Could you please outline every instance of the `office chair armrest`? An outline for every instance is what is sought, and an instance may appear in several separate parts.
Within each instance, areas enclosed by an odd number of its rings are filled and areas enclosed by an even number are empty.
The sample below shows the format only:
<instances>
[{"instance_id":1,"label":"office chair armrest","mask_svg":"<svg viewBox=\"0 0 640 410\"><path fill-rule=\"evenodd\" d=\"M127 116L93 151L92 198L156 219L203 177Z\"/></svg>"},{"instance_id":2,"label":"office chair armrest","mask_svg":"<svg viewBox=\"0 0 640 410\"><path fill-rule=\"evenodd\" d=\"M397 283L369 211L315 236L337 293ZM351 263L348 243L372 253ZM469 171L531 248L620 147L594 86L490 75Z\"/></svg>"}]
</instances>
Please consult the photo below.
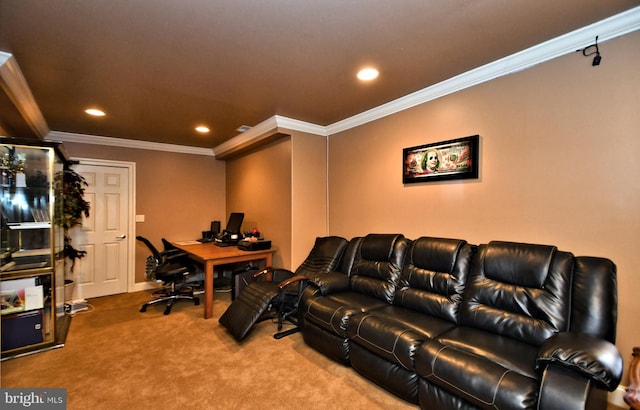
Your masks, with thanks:
<instances>
[{"instance_id":1,"label":"office chair armrest","mask_svg":"<svg viewBox=\"0 0 640 410\"><path fill-rule=\"evenodd\" d=\"M190 263L189 255L187 253L180 251L177 252L171 252L166 254L165 253L163 258L165 263L176 263L178 262L191 264Z\"/></svg>"},{"instance_id":2,"label":"office chair armrest","mask_svg":"<svg viewBox=\"0 0 640 410\"><path fill-rule=\"evenodd\" d=\"M176 257L183 256L187 256L189 255L185 252L179 249L170 249L172 250L168 250L160 252L160 255L168 259L172 259Z\"/></svg>"}]
</instances>

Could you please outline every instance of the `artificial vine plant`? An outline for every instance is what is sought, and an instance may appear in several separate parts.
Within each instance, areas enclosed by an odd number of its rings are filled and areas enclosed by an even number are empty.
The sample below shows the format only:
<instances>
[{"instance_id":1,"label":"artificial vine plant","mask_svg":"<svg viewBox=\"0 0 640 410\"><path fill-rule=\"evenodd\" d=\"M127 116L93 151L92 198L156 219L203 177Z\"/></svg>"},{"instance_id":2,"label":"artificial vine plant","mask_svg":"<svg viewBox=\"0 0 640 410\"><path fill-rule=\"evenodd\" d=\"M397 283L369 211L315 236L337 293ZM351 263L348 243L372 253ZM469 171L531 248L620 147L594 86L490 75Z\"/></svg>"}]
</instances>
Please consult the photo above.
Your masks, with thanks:
<instances>
[{"instance_id":1,"label":"artificial vine plant","mask_svg":"<svg viewBox=\"0 0 640 410\"><path fill-rule=\"evenodd\" d=\"M84 193L87 183L84 177L66 166L64 170L56 174L55 179L55 187L57 192L60 193L58 197L62 204L60 208L61 212L57 212L55 218L55 223L63 228L64 240L63 257L67 258L71 261L70 272L73 272L76 260L82 258L86 255L86 251L82 251L74 248L72 242L69 232L71 228L82 225L82 217L89 217L90 205L84 198Z\"/></svg>"}]
</instances>

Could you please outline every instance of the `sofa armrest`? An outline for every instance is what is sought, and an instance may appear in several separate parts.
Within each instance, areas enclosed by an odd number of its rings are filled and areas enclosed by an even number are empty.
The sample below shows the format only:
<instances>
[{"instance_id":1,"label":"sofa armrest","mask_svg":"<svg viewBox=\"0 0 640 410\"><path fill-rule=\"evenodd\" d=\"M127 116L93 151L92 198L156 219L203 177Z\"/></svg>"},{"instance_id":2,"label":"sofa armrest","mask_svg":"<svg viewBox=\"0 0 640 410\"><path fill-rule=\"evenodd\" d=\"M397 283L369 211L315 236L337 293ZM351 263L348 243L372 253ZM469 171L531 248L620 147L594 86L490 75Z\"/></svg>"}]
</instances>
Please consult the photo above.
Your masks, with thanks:
<instances>
[{"instance_id":1,"label":"sofa armrest","mask_svg":"<svg viewBox=\"0 0 640 410\"><path fill-rule=\"evenodd\" d=\"M279 282L283 281L294 276L294 272L290 271L290 270L278 268L278 269L272 267L268 267L264 269L253 274L253 278L256 280L265 280Z\"/></svg>"},{"instance_id":2,"label":"sofa armrest","mask_svg":"<svg viewBox=\"0 0 640 410\"><path fill-rule=\"evenodd\" d=\"M305 276L294 276L283 281L278 284L278 286L279 290L283 290L293 283L308 282L309 278Z\"/></svg>"},{"instance_id":3,"label":"sofa armrest","mask_svg":"<svg viewBox=\"0 0 640 410\"><path fill-rule=\"evenodd\" d=\"M348 276L339 272L330 272L328 273L309 278L308 284L315 286L320 292L323 295L349 290L350 280Z\"/></svg>"},{"instance_id":4,"label":"sofa armrest","mask_svg":"<svg viewBox=\"0 0 640 410\"><path fill-rule=\"evenodd\" d=\"M561 332L547 339L540 348L536 363L536 369L542 369L551 363L577 372L592 380L601 387L609 391L615 390L621 381L623 366L622 358L615 345L603 339L588 334L567 332Z\"/></svg>"}]
</instances>

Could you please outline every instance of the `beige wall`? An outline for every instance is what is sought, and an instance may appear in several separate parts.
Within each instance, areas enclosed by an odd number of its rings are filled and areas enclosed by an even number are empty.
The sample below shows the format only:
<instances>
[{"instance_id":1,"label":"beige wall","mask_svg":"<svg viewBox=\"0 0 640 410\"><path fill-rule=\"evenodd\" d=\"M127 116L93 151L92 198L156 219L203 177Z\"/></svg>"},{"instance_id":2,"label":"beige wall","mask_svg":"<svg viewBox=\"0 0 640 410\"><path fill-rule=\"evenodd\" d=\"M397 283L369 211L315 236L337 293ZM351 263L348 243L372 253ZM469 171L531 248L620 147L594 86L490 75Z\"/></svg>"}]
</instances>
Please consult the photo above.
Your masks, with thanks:
<instances>
[{"instance_id":1,"label":"beige wall","mask_svg":"<svg viewBox=\"0 0 640 410\"><path fill-rule=\"evenodd\" d=\"M640 167L640 32L601 44L603 59L600 67L591 67L591 60L575 53L446 97L331 137L329 141L329 211L330 233L350 237L371 232L401 232L412 239L424 235L462 238L474 243L502 240L552 244L576 254L608 257L617 263L619 294L618 345L625 359L625 374L628 367L632 347L640 345L640 329L637 324L640 308ZM480 134L480 179L474 180L403 185L401 177L402 148L466 136Z\"/></svg>"},{"instance_id":2,"label":"beige wall","mask_svg":"<svg viewBox=\"0 0 640 410\"><path fill-rule=\"evenodd\" d=\"M241 229L246 230L257 228L266 239L272 241L273 248L277 250L273 258L273 265L290 269L291 251L291 138L283 138L242 156L227 160L226 184L228 188L226 195L226 206L227 212L245 212L245 218Z\"/></svg>"},{"instance_id":3,"label":"beige wall","mask_svg":"<svg viewBox=\"0 0 640 410\"><path fill-rule=\"evenodd\" d=\"M313 246L316 237L327 235L327 139L321 136L292 132L292 231L291 235L292 241L292 254L291 267L297 268L304 260Z\"/></svg>"},{"instance_id":4,"label":"beige wall","mask_svg":"<svg viewBox=\"0 0 640 410\"><path fill-rule=\"evenodd\" d=\"M208 230L211 220L226 220L225 209L225 162L216 161L213 157L187 154L71 143L63 144L70 156L74 157L136 162L136 214L145 216L145 222L136 223L136 235L146 236L157 248L162 249L161 238L165 237L170 240L191 240L199 238L202 230ZM149 253L146 247L137 241L136 248L136 282L144 282L144 263Z\"/></svg>"},{"instance_id":5,"label":"beige wall","mask_svg":"<svg viewBox=\"0 0 640 410\"><path fill-rule=\"evenodd\" d=\"M327 235L327 163L326 159L327 141L325 137L279 128L278 132L289 136L236 158L227 161L227 211L235 210L245 212L244 229L258 228L265 238L272 241L274 247L277 251L274 256L274 266L295 270L307 256L314 243L315 237Z\"/></svg>"}]
</instances>

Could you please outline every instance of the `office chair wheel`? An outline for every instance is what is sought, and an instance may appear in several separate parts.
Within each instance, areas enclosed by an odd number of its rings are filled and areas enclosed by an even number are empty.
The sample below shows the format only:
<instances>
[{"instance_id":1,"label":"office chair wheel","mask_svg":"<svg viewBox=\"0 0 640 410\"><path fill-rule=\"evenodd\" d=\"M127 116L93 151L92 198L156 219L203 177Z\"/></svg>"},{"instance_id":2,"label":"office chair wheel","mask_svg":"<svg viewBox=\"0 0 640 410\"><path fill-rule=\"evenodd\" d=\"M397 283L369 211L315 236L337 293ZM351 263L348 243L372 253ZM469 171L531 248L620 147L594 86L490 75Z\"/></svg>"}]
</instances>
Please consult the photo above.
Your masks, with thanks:
<instances>
[{"instance_id":1,"label":"office chair wheel","mask_svg":"<svg viewBox=\"0 0 640 410\"><path fill-rule=\"evenodd\" d=\"M144 313L145 311L146 313L147 308L146 304L145 306L144 304L139 311Z\"/></svg>"},{"instance_id":2,"label":"office chair wheel","mask_svg":"<svg viewBox=\"0 0 640 410\"><path fill-rule=\"evenodd\" d=\"M195 297L197 298L194 298L194 305L197 306L201 303L200 302L199 298Z\"/></svg>"},{"instance_id":3,"label":"office chair wheel","mask_svg":"<svg viewBox=\"0 0 640 410\"><path fill-rule=\"evenodd\" d=\"M167 306L164 311L164 315L169 315L171 311L171 306Z\"/></svg>"}]
</instances>

